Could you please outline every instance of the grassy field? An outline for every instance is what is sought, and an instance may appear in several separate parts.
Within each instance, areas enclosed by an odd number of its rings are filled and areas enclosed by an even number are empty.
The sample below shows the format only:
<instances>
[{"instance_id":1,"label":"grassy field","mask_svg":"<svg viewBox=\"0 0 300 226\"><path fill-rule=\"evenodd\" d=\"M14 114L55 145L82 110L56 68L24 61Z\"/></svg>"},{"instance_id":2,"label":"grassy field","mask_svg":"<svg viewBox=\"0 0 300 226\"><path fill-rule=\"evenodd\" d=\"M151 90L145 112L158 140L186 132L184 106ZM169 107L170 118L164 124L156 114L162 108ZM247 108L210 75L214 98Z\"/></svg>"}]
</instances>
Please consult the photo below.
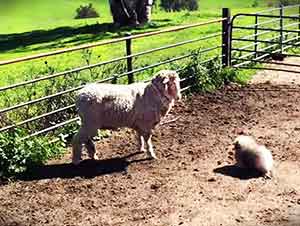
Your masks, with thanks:
<instances>
[{"instance_id":1,"label":"grassy field","mask_svg":"<svg viewBox=\"0 0 300 226\"><path fill-rule=\"evenodd\" d=\"M86 0L64 1L55 0L49 1L23 1L19 0L11 3L2 8L0 12L0 19L2 22L0 25L0 60L9 59L17 57L51 50L64 47L77 45L120 36L124 32L130 32L135 33L158 29L181 24L186 24L214 18L221 16L221 7L228 7L233 9L233 13L244 11L256 11L260 9L251 7L253 0L240 1L236 0L225 1L215 0L217 1L208 0L200 2L200 9L196 12L186 12L186 11L171 13L162 12L158 7L154 8L153 19L153 25L138 29L124 29L120 30L114 29L111 25L112 20L109 9L108 1L100 0ZM73 19L75 15L75 10L81 5L85 5L91 2L100 14L100 18L79 20Z\"/></svg>"},{"instance_id":2,"label":"grassy field","mask_svg":"<svg viewBox=\"0 0 300 226\"><path fill-rule=\"evenodd\" d=\"M111 23L112 19L110 13L108 2L107 0L63 0L65 1L58 0L46 1L31 0L27 1L23 0L13 0L6 3L0 3L3 4L0 10L1 13L0 18L2 22L0 25L0 34L6 34L19 33L37 30L47 30L67 26L74 27L97 23ZM205 0L200 2L200 10L201 16L214 16L219 15L219 8L226 7L237 9L251 8L254 0L247 0L243 1L235 0L229 0L225 1L217 0ZM89 3L92 3L94 7L100 14L100 18L95 19L75 20L74 18L76 9L81 5L85 5ZM180 18L178 18L161 11L156 7L154 10L154 20L161 19L169 19L171 18L175 20Z\"/></svg>"},{"instance_id":3,"label":"grassy field","mask_svg":"<svg viewBox=\"0 0 300 226\"><path fill-rule=\"evenodd\" d=\"M161 11L158 7L154 8L152 24L137 29L124 28L120 30L113 28L109 9L108 2L103 0L98 1L92 0L61 1L57 0L47 1L38 1L32 0L30 5L27 1L17 0L3 6L0 16L0 20L5 22L0 24L0 60L5 60L54 50L66 47L76 46L82 44L123 36L125 32L129 32L133 34L166 28L172 26L210 20L221 16L221 7L227 7L232 8L232 13L257 11L263 8L252 8L253 0L241 1L237 0L223 1L218 0L214 1L211 0L201 1L199 11L193 12L189 12L185 11L168 13ZM38 61L16 64L12 66L2 67L0 73L0 85L17 82L26 78L27 71L43 71L45 68L44 61L48 61L55 70L62 70L75 67L86 63L86 59L82 59L82 51L78 51L70 54L65 54L55 57L51 57ZM133 42L133 51L137 52L197 37L220 30L220 25L212 25L183 31L176 34L167 34L151 38L147 38ZM216 39L209 42L199 43L154 54L148 55L146 59L140 59L141 64L147 64L164 58L183 54L188 49L192 49L196 47L205 47L217 43L219 43L220 39ZM124 43L104 47L94 48L92 54L90 63L98 62L99 58L103 60L118 56L124 55ZM76 8L87 3L93 3L94 7L100 12L100 18L94 19L74 20Z\"/></svg>"},{"instance_id":4,"label":"grassy field","mask_svg":"<svg viewBox=\"0 0 300 226\"><path fill-rule=\"evenodd\" d=\"M184 11L166 13L155 6L151 22L143 27L119 29L113 26L107 1L101 0L51 0L36 1L14 0L5 4L0 0L0 61L61 49L123 36L127 33L135 34L160 30L180 25L208 21L221 17L222 6L230 8L233 15L242 12L256 12L266 8L265 1L241 0L200 0L200 10L192 12ZM72 73L26 85L0 92L0 109L6 108L27 102L33 103L0 115L0 127L9 125L34 118L34 122L24 123L19 127L24 129L21 134L28 134L55 126L77 116L74 107L66 108L74 103L74 87L77 88L89 82L101 80L127 71L126 62L122 61L104 66ZM26 81L39 78L79 67L101 62L118 57L123 57L126 53L124 40L123 42L72 52L4 66L0 66L0 87L7 86ZM203 53L194 58L190 57L182 60L147 69L146 71L133 74L136 81L148 79L157 71L163 68L174 69L185 69L179 73L181 77L189 77L193 75L197 78L194 82L199 91L212 90L224 84L225 77L230 81L246 81L254 71L241 71L222 69L215 59L207 65L200 65L200 61L221 56L221 47L207 53ZM216 23L204 26L132 40L132 52L136 53L203 37L221 31L221 23ZM191 53L192 51L221 46L221 34L219 36L211 39L191 43L133 58L133 68L137 69ZM100 18L78 20L74 19L76 8L91 2L100 14ZM48 133L50 141L58 135L74 133L77 129L77 122L73 123L55 130L54 133ZM245 17L238 20L236 24L253 25L255 18ZM240 30L233 33L237 37L249 34L253 34L253 30ZM126 77L115 81L121 83L127 82ZM57 97L54 97L59 91L65 93ZM235 46L245 45L245 43L235 43ZM259 6L253 7L254 2L259 2ZM268 34L263 38L269 38L274 34ZM33 102L46 96L50 99L45 99ZM4 135L9 138L14 137L9 134ZM265 26L274 27L274 23Z\"/></svg>"},{"instance_id":5,"label":"grassy field","mask_svg":"<svg viewBox=\"0 0 300 226\"><path fill-rule=\"evenodd\" d=\"M56 0L48 1L26 1L18 0L5 5L1 8L0 19L5 22L0 24L0 61L59 49L123 36L128 32L134 34L163 29L179 25L210 20L221 17L221 7L228 7L232 9L232 14L243 12L255 12L265 9L265 5L261 3L257 8L252 6L255 1L251 0L240 1L236 0L225 1L217 0L200 1L200 10L192 12L184 11L167 13L155 7L151 23L143 27L117 29L112 26L109 8L107 1L89 1L85 0L67 1L60 1ZM5 86L59 72L125 55L125 42L105 46L95 47L88 50L73 52L0 67L0 87ZM40 82L15 89L0 93L0 108L28 101L81 85L86 82L95 81L126 71L125 62L123 62L70 74L54 79ZM138 39L132 41L132 48L134 54L143 51L205 36L221 30L221 25L217 23L195 28ZM184 55L196 49L203 49L221 45L221 36L215 38L157 52L134 58L134 69ZM92 2L100 14L100 18L79 20L74 19L76 7ZM145 79L161 68L178 68L183 62L179 61L140 73L135 73L136 81ZM221 55L221 49L217 49L201 56L205 59ZM39 103L33 107L24 110L24 115L34 115L35 111L39 109ZM238 23L250 25L254 23L254 18L241 18ZM244 30L236 35L252 34L254 32ZM23 119L22 114L18 111L16 117ZM60 106L54 106L54 110L65 105L63 102Z\"/></svg>"}]
</instances>

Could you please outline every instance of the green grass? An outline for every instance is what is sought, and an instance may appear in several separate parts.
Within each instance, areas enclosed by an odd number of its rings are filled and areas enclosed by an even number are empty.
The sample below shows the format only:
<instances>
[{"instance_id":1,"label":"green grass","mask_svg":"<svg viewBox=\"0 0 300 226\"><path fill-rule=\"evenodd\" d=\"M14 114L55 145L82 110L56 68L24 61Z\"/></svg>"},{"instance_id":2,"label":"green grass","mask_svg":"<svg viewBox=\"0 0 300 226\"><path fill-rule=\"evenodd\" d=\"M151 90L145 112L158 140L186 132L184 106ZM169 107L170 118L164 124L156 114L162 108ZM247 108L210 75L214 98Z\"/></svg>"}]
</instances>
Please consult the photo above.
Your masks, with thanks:
<instances>
[{"instance_id":1,"label":"green grass","mask_svg":"<svg viewBox=\"0 0 300 226\"><path fill-rule=\"evenodd\" d=\"M16 0L0 10L0 41L0 60L9 59L31 54L38 53L65 47L117 37L122 35L122 31L113 28L111 25L112 20L107 0L83 0L66 1L57 0L47 1L30 0L31 4L24 0ZM200 10L196 12L186 12L186 11L171 13L166 13L158 8L154 8L153 19L153 26L147 26L141 29L123 29L124 32L129 31L136 33L159 29L180 24L186 24L220 17L222 7L228 7L233 8L233 13L244 11L253 11L252 4L254 0L249 0L241 1L237 0L223 1L218 1L207 0L200 2ZM100 18L78 20L74 19L76 7L90 2L94 4L93 5L100 13Z\"/></svg>"},{"instance_id":2,"label":"green grass","mask_svg":"<svg viewBox=\"0 0 300 226\"><path fill-rule=\"evenodd\" d=\"M2 22L0 26L0 34L17 33L26 32L34 30L49 30L57 27L70 26L77 26L95 23L97 21L101 23L111 22L109 7L106 0L66 0L62 1L58 0L47 1L31 0L16 0L14 1L9 1L2 8L0 17ZM85 5L91 2L100 14L100 19L74 20L76 9L81 5Z\"/></svg>"},{"instance_id":3,"label":"green grass","mask_svg":"<svg viewBox=\"0 0 300 226\"><path fill-rule=\"evenodd\" d=\"M2 8L3 13L0 14L0 20L5 22L0 24L0 60L6 60L54 50L98 41L111 38L123 36L125 32L131 32L132 34L161 29L173 26L208 20L220 17L222 7L229 7L233 9L231 13L256 11L262 8L251 8L253 0L240 1L238 0L223 1L217 0L208 0L200 2L200 10L196 12L189 12L185 11L168 13L161 11L158 7L154 8L152 24L141 28L132 29L128 28L124 28L120 30L113 28L110 24L112 21L107 0L85 0L63 1L58 0L46 1L30 1L31 5L26 1L16 0ZM44 67L44 61L48 61L55 69L56 71L79 66L85 63L82 59L80 51L63 55L51 57L26 63L21 63L5 67L1 67L0 76L0 85L6 85L23 80L27 73L28 69L36 71ZM214 32L220 29L220 25L208 25L210 26L201 27L180 32L161 35L156 37L147 38L133 41L133 51L136 52L146 50L152 48L174 43ZM191 49L196 47L205 47L212 44L219 43L220 39L216 39L212 42L205 42L187 46L149 55L143 60L141 56L139 60L143 64L156 61L171 56L183 54L187 49ZM118 56L124 55L124 44L115 44L110 46L93 48L92 62L108 59ZM100 13L100 19L92 19L74 20L75 10L80 5L89 3L90 1L93 5Z\"/></svg>"},{"instance_id":4,"label":"green grass","mask_svg":"<svg viewBox=\"0 0 300 226\"><path fill-rule=\"evenodd\" d=\"M14 0L9 4L1 5L0 12L0 61L79 45L123 36L128 32L134 34L163 29L174 26L209 20L221 17L221 7L228 7L232 9L232 14L243 12L255 12L266 8L263 4L256 8L252 8L253 0L200 0L200 11L192 12L187 11L167 13L158 8L154 8L152 23L140 28L127 28L117 29L113 27L107 0L45 0L41 1ZM85 65L91 64L125 55L125 42L96 47L87 50L82 50L5 66L0 66L0 87L37 78L46 75ZM125 61L62 76L58 78L44 81L0 93L0 109L46 96L78 86L88 82L100 80L126 71ZM231 69L223 70L219 67L209 66L219 61L208 62L208 68L199 65L198 61L207 59L221 54L222 50L218 49L207 54L197 55L197 59L189 58L135 74L135 80L145 80L158 70L164 68L173 69L184 68L181 72L181 76L189 77L194 70L196 75L198 70L202 71L197 78L202 82L198 89L210 91L224 84L224 77L235 77L235 82L246 83L254 72L254 70L238 71ZM205 36L221 30L221 24L210 24L210 25L169 33L132 40L132 51L135 53L180 42ZM65 95L35 104L1 115L0 127L31 118L73 104L73 93ZM195 50L221 45L221 37L208 40L197 42L166 50L156 52L135 58L133 62L135 69L189 53ZM64 121L75 116L75 111L73 109L48 116L33 123L29 123L22 127L28 133L40 130ZM100 18L79 20L74 19L76 7L91 2L100 14ZM77 130L78 124L74 123L52 133L48 133L50 139L60 134L69 134ZM238 24L249 25L254 23L254 18L242 18L237 21ZM253 31L234 32L238 35L252 34ZM118 80L121 84L126 82L126 77ZM236 46L245 45L245 43L236 43ZM269 33L265 38L271 37Z\"/></svg>"},{"instance_id":5,"label":"green grass","mask_svg":"<svg viewBox=\"0 0 300 226\"><path fill-rule=\"evenodd\" d=\"M0 34L4 34L25 32L35 30L49 30L57 27L70 26L79 26L88 24L92 24L96 22L101 23L108 23L112 22L109 9L108 0L102 0L45 0L41 1L37 0L13 0L6 3L1 3L2 4L0 11L0 18L2 22L0 25ZM215 12L212 14L219 14L218 9L225 7L236 8L234 9L243 8L250 8L253 3L253 0L246 0L242 1L236 0L229 0L225 1L221 0L204 0L200 2L200 12L205 12L210 11ZM87 4L91 2L100 14L100 18L95 19L75 20L73 19L75 15L75 10L81 5ZM154 11L154 19L170 18L167 14L155 8Z\"/></svg>"},{"instance_id":6,"label":"green grass","mask_svg":"<svg viewBox=\"0 0 300 226\"><path fill-rule=\"evenodd\" d=\"M151 24L138 28L127 28L117 29L113 27L107 1L90 1L85 0L61 1L56 0L48 1L32 1L32 5L20 0L14 5L6 5L0 17L6 18L5 23L0 23L0 60L5 60L78 45L123 36L127 32L134 34L162 29L180 25L220 18L222 6L231 8L233 15L240 12L254 12L264 9L264 4L256 8L252 8L253 0L231 0L227 1L213 0L200 1L200 9L195 12L184 11L167 13L155 7ZM125 55L125 42L92 48L87 52L83 50L0 67L0 87L40 77L44 75L59 72L88 64L91 64ZM29 85L5 92L1 92L0 99L0 108L31 100L80 85L87 82L99 80L126 71L125 62L123 62L67 75L47 81L39 82L33 85ZM132 40L132 51L135 53L208 35L221 30L221 24L210 24L210 25L138 39ZM135 58L133 62L135 69L160 62L170 58L184 55L193 50L206 48L221 45L221 36L213 39L193 43L178 47L156 52ZM75 10L80 5L91 2L100 13L100 19L94 19L74 20ZM135 74L136 81L145 79L161 68L177 68L186 61L182 60L140 73ZM33 116L40 107L36 105L28 109L24 109L23 114L19 113L10 117L24 119L29 115ZM219 49L206 54L202 54L201 58L206 59L221 54L221 50ZM241 18L237 23L250 25L254 23L254 18ZM62 106L55 102L54 110ZM249 33L249 31L242 31L239 35ZM122 78L119 82L126 82ZM242 75L239 80L243 80Z\"/></svg>"},{"instance_id":7,"label":"green grass","mask_svg":"<svg viewBox=\"0 0 300 226\"><path fill-rule=\"evenodd\" d=\"M264 9L264 1L260 1L259 7L253 8L252 5L255 0L229 0L225 1L217 0L206 0L200 1L200 9L195 12L188 12L186 11L167 13L159 9L159 7L154 7L151 24L140 28L128 28L116 29L111 24L112 21L107 0L74 0L70 1L52 0L46 0L42 1L34 0L29 1L21 0L15 0L7 3L0 10L0 20L5 22L0 23L0 61L54 50L123 36L128 32L134 34L162 29L174 26L209 20L221 17L221 7L228 7L232 9L232 15L241 12L255 12ZM0 86L7 85L22 81L25 79L34 78L44 73L46 69L44 62L47 61L56 72L84 65L86 64L86 60L82 56L82 51L74 52L27 62L10 65L1 67L0 74ZM190 29L174 33L169 33L136 40L133 40L133 54L141 51L207 35L213 32L220 31L221 26L218 24L212 24L207 26ZM191 44L139 57L134 61L135 67L146 65L174 56L179 56L190 50L197 48L205 48L220 44L220 38L216 38L208 41ZM125 47L124 43L118 43L112 45L92 48L92 54L89 63L95 63L100 61L122 56L125 54ZM100 13L100 18L78 20L74 19L76 7L89 3L93 3L93 5ZM240 24L254 24L253 18L242 18L237 22ZM253 31L247 31L243 30L242 33L234 33L239 35L244 34L249 34ZM221 51L215 51L211 54L219 54Z\"/></svg>"}]
</instances>

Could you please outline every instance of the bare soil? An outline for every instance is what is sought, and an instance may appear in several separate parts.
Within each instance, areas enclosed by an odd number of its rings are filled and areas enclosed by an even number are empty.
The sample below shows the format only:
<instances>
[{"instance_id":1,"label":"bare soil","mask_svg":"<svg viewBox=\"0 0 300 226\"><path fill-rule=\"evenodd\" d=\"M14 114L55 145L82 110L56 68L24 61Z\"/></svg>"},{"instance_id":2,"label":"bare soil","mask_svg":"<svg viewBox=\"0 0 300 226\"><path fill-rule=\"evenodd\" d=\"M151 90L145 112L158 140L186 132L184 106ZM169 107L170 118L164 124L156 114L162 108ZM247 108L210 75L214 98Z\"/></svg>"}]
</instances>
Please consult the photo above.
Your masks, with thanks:
<instances>
[{"instance_id":1,"label":"bare soil","mask_svg":"<svg viewBox=\"0 0 300 226\"><path fill-rule=\"evenodd\" d=\"M52 161L46 166L37 168L32 176L0 186L0 226L12 225L75 226L91 225L96 226L120 225L125 226L139 225L162 226L188 225L193 226L236 226L240 225L253 226L300 226L300 74L264 71L257 74L246 88L232 85L210 94L193 95L175 106L170 117L181 117L176 121L160 126L156 129L153 141L159 160L148 160L146 154L137 152L135 134L129 130L113 131L112 136L97 143L97 152L101 160L97 161L85 160L78 168L70 165L70 151L63 159ZM275 161L275 176L270 180L260 177L255 173L241 170L234 166L232 147L232 141L240 133L251 134L272 150ZM300 59L287 59L288 62L300 63Z\"/></svg>"}]
</instances>

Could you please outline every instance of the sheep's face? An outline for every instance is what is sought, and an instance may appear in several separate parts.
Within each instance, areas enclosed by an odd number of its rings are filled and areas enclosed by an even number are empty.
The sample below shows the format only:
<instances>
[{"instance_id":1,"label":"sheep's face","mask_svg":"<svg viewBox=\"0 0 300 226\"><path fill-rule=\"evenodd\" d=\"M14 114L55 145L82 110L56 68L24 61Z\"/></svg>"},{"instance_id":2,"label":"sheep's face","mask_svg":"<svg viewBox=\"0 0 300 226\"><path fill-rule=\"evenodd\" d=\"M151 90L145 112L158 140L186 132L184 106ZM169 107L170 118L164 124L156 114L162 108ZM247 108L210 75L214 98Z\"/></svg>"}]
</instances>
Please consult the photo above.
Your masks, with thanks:
<instances>
[{"instance_id":1,"label":"sheep's face","mask_svg":"<svg viewBox=\"0 0 300 226\"><path fill-rule=\"evenodd\" d=\"M176 71L168 70L161 70L152 81L160 91L162 93L167 97L171 99L176 99L180 100L181 99L180 86L180 79Z\"/></svg>"}]
</instances>

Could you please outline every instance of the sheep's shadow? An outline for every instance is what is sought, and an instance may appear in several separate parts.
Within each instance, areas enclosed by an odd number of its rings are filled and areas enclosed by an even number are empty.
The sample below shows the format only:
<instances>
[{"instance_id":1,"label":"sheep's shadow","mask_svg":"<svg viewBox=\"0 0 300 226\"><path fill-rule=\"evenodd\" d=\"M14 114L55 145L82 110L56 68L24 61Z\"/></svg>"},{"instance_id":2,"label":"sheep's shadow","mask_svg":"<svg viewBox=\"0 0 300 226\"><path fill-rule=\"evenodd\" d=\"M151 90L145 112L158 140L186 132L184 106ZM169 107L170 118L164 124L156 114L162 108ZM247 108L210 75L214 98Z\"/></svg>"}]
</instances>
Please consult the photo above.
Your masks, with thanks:
<instances>
[{"instance_id":1,"label":"sheep's shadow","mask_svg":"<svg viewBox=\"0 0 300 226\"><path fill-rule=\"evenodd\" d=\"M151 159L147 158L132 160L127 159L142 152L137 152L132 154L122 157L118 157L109 159L99 160L83 160L80 164L76 166L72 164L60 164L46 165L36 166L31 168L27 170L24 174L20 175L18 179L26 181L40 180L45 179L62 178L64 179L78 177L88 178L92 178L103 175L115 173L127 172L127 169L130 164L149 160Z\"/></svg>"},{"instance_id":2,"label":"sheep's shadow","mask_svg":"<svg viewBox=\"0 0 300 226\"><path fill-rule=\"evenodd\" d=\"M262 176L262 174L256 170L252 169L241 168L235 165L227 165L225 166L219 167L214 169L213 172L222 174L228 176L235 177L233 178L238 178L242 180L246 180L254 178L258 178Z\"/></svg>"}]
</instances>

